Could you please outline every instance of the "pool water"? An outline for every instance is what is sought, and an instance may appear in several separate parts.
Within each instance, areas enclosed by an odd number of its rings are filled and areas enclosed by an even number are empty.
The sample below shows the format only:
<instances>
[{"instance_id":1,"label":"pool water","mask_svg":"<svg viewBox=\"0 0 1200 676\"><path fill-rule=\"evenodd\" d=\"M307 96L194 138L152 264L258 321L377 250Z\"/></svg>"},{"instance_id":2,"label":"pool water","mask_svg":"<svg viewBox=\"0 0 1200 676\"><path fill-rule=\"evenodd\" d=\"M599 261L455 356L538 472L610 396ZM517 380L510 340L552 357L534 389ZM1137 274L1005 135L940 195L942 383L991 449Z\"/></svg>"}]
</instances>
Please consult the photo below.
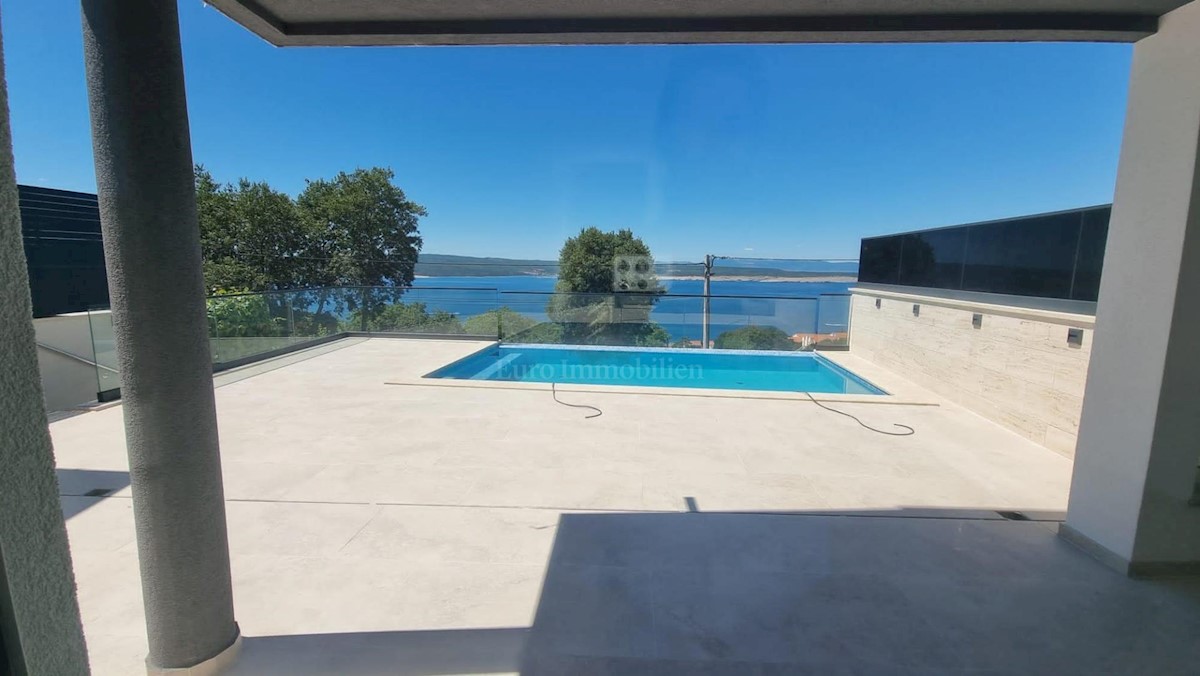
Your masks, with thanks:
<instances>
[{"instance_id":1,"label":"pool water","mask_svg":"<svg viewBox=\"0 0 1200 676\"><path fill-rule=\"evenodd\" d=\"M809 352L769 352L668 349L525 345L513 344L492 346L431 372L425 377L497 381L724 389L852 394L887 394L863 379L817 354Z\"/></svg>"}]
</instances>

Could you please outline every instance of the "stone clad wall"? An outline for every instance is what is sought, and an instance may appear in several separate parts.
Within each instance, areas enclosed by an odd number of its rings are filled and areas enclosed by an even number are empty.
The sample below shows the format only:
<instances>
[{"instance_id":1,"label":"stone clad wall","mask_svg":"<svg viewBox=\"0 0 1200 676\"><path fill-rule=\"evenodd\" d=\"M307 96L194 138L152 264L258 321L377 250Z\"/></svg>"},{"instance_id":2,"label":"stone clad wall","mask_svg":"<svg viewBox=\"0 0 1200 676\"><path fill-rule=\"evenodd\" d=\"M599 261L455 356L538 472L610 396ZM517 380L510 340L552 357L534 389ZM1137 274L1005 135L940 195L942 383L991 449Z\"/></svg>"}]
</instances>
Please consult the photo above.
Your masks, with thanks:
<instances>
[{"instance_id":1,"label":"stone clad wall","mask_svg":"<svg viewBox=\"0 0 1200 676\"><path fill-rule=\"evenodd\" d=\"M851 316L851 353L888 369L1012 431L1069 457L1074 454L1092 341L1094 318L1089 316L855 288ZM1081 347L1068 346L1068 331L1072 328L1084 329ZM975 313L983 314L981 328L974 328L972 321ZM919 315L913 316L913 304L920 304Z\"/></svg>"}]
</instances>

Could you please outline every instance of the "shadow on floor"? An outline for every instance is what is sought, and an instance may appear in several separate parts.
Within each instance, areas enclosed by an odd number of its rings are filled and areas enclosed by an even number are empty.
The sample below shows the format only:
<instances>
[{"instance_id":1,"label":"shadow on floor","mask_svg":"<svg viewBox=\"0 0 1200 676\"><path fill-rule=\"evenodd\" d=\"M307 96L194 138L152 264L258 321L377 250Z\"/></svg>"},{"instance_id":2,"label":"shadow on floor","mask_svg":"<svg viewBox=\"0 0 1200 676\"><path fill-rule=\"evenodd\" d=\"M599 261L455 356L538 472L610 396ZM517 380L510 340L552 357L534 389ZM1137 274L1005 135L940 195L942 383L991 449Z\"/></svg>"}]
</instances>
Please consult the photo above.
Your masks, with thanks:
<instances>
[{"instance_id":1,"label":"shadow on floor","mask_svg":"<svg viewBox=\"0 0 1200 676\"><path fill-rule=\"evenodd\" d=\"M238 674L388 674L407 675L519 673L525 676L734 676L778 676L798 674L1195 674L1200 658L1200 581L1156 582L1130 580L1106 568L1056 537L1050 524L998 519L931 518L929 509L910 519L901 511L852 516L742 513L598 513L562 514L532 628L520 628L287 636L248 638Z\"/></svg>"},{"instance_id":2,"label":"shadow on floor","mask_svg":"<svg viewBox=\"0 0 1200 676\"><path fill-rule=\"evenodd\" d=\"M237 663L229 675L280 676L306 675L373 676L385 675L426 676L449 674L480 674L514 672L518 671L521 651L530 629L514 628L381 632L246 637Z\"/></svg>"},{"instance_id":3,"label":"shadow on floor","mask_svg":"<svg viewBox=\"0 0 1200 676\"><path fill-rule=\"evenodd\" d=\"M70 469L57 468L56 473L65 519L69 519L95 504L99 499L117 492L129 486L130 481L128 472L118 471Z\"/></svg>"}]
</instances>

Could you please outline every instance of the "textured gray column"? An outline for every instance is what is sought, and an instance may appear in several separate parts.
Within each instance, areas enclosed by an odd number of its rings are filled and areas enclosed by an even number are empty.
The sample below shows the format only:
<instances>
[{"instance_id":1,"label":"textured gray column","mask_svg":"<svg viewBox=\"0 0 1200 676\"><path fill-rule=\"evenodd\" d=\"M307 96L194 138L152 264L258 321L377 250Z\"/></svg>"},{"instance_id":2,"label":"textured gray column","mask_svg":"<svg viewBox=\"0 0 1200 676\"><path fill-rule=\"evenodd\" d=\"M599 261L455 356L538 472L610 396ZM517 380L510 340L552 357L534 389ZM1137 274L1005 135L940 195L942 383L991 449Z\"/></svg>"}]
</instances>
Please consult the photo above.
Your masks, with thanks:
<instances>
[{"instance_id":1,"label":"textured gray column","mask_svg":"<svg viewBox=\"0 0 1200 676\"><path fill-rule=\"evenodd\" d=\"M0 635L6 655L0 655L0 674L11 666L17 674L48 674L78 676L88 673L87 658L76 599L67 539L54 471L54 460L44 407L37 360L26 262L23 248L9 126L3 59L0 48Z\"/></svg>"},{"instance_id":2,"label":"textured gray column","mask_svg":"<svg viewBox=\"0 0 1200 676\"><path fill-rule=\"evenodd\" d=\"M229 559L215 408L176 1L172 0L82 0L83 35L103 236L119 361L135 520L150 651L147 661L151 669L189 667L208 660L231 646L239 635L233 613Z\"/></svg>"}]
</instances>

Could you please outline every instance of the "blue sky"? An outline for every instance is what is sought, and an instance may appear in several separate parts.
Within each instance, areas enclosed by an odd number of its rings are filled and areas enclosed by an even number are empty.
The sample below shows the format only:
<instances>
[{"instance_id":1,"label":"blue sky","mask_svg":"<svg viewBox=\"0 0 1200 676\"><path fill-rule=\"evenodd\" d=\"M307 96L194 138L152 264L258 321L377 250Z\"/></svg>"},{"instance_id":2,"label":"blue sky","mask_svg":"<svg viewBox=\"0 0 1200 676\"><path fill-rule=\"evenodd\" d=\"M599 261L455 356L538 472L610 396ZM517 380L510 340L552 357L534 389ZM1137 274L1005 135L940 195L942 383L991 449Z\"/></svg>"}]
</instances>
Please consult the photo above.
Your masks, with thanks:
<instances>
[{"instance_id":1,"label":"blue sky","mask_svg":"<svg viewBox=\"0 0 1200 676\"><path fill-rule=\"evenodd\" d=\"M390 165L407 194L431 212L421 225L428 253L554 258L563 239L587 225L631 228L646 239L659 260L696 260L706 253L779 258L855 257L862 236L1104 203L1112 199L1132 48L1125 45L835 45L541 48L275 49L196 0L183 0L180 8L194 157L222 181L246 176L294 194L310 179L361 166ZM93 192L95 188L77 3L14 2L4 5L3 28L19 182Z\"/></svg>"}]
</instances>

